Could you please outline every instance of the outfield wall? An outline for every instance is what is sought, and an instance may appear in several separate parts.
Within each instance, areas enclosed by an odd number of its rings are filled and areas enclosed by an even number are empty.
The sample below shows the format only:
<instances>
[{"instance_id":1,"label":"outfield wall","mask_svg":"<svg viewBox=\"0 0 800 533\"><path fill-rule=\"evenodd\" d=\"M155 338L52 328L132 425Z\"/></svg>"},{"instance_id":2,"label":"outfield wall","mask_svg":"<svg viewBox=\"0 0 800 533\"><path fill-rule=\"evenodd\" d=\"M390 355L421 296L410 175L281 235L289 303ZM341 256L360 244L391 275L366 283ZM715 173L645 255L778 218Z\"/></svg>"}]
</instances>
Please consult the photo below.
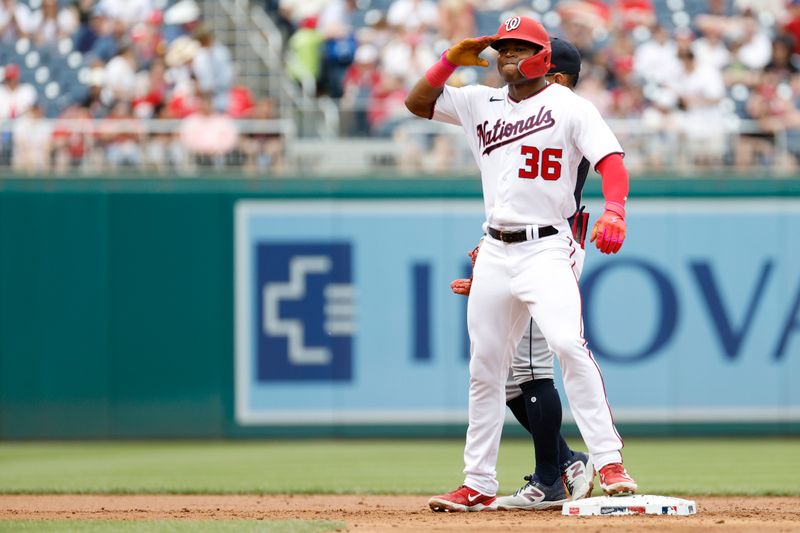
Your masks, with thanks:
<instances>
[{"instance_id":1,"label":"outfield wall","mask_svg":"<svg viewBox=\"0 0 800 533\"><path fill-rule=\"evenodd\" d=\"M465 300L449 293L448 282L468 271L467 253L480 235L482 205L477 179L423 180L44 180L0 180L0 438L107 438L359 435L363 436L464 435L468 341L464 325ZM589 249L583 279L587 336L601 366L618 422L629 433L800 433L800 306L800 182L787 180L634 180L629 211L629 237L621 254L610 258ZM598 179L587 188L587 204L595 217L601 208Z\"/></svg>"}]
</instances>

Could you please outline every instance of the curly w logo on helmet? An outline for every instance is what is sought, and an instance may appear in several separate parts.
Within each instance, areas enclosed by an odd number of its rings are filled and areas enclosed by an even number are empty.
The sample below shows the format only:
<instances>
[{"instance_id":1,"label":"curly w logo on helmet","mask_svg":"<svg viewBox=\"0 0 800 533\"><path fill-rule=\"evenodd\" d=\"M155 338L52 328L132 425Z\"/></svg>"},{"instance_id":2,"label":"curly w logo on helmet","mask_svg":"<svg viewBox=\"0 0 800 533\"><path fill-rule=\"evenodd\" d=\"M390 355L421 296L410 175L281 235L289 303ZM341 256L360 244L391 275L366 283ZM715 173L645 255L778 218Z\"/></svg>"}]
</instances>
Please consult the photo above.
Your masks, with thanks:
<instances>
[{"instance_id":1,"label":"curly w logo on helmet","mask_svg":"<svg viewBox=\"0 0 800 533\"><path fill-rule=\"evenodd\" d=\"M506 31L511 31L517 29L520 25L521 20L520 17L516 16L511 18L510 18L505 21L504 24Z\"/></svg>"}]
</instances>

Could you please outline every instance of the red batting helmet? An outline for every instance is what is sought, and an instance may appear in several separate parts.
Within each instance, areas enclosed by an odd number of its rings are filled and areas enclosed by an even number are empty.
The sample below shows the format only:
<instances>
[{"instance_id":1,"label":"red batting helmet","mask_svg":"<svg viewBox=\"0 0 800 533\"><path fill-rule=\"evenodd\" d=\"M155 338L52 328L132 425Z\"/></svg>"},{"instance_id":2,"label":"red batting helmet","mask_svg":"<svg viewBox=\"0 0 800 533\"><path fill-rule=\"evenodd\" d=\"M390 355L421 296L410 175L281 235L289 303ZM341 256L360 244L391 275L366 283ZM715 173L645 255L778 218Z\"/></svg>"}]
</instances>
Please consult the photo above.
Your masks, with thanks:
<instances>
[{"instance_id":1,"label":"red batting helmet","mask_svg":"<svg viewBox=\"0 0 800 533\"><path fill-rule=\"evenodd\" d=\"M532 56L521 61L518 65L519 72L526 78L535 78L543 76L549 71L552 53L549 36L543 26L532 18L521 16L514 16L504 21L498 29L497 34L498 38L491 46L496 49L503 40L514 39L524 41L538 46L542 49Z\"/></svg>"}]
</instances>

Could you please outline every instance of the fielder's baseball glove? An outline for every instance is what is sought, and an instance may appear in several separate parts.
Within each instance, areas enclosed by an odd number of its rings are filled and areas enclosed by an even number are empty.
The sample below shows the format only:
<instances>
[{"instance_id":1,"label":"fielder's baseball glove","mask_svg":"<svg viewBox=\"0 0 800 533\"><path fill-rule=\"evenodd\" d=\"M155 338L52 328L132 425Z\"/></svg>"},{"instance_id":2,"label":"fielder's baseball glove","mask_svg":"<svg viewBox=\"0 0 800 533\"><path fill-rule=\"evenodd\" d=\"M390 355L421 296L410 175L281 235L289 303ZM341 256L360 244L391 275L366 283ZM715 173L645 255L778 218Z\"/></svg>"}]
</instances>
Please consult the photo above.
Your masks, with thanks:
<instances>
[{"instance_id":1,"label":"fielder's baseball glove","mask_svg":"<svg viewBox=\"0 0 800 533\"><path fill-rule=\"evenodd\" d=\"M450 286L452 291L456 294L467 296L469 295L471 288L472 280L472 276L468 279L457 279L451 282ZM474 270L475 263L483 240L482 238L470 253L469 251L468 255L471 259L472 263L472 267Z\"/></svg>"}]
</instances>

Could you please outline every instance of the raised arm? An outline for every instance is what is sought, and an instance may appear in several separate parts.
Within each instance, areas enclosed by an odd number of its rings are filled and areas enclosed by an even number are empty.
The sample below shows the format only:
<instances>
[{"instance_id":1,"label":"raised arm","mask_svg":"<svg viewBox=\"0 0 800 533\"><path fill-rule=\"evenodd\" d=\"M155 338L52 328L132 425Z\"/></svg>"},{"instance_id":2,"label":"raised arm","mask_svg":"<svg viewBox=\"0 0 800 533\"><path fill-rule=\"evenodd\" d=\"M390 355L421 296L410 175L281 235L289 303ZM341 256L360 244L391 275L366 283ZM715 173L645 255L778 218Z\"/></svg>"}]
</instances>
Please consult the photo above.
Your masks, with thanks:
<instances>
[{"instance_id":1,"label":"raised arm","mask_svg":"<svg viewBox=\"0 0 800 533\"><path fill-rule=\"evenodd\" d=\"M480 53L498 38L494 35L462 40L444 53L439 61L429 68L425 75L416 83L407 96L405 103L410 112L423 118L429 119L433 116L434 105L439 96L443 91L444 84L458 66L474 66L489 67L488 61L479 57Z\"/></svg>"}]
</instances>

